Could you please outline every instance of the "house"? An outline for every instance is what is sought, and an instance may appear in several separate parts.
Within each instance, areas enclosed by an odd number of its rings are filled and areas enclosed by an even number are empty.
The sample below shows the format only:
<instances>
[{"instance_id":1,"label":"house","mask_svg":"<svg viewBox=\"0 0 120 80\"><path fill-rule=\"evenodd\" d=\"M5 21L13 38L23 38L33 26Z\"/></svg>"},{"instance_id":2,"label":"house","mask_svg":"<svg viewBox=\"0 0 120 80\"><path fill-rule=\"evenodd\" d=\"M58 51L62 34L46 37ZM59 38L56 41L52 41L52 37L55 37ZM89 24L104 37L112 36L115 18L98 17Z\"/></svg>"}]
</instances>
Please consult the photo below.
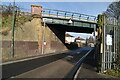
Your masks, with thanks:
<instances>
[{"instance_id":1,"label":"house","mask_svg":"<svg viewBox=\"0 0 120 80\"><path fill-rule=\"evenodd\" d=\"M85 45L86 40L82 38L78 37L76 39L75 37L75 42L79 43L78 44L78 47L82 47L83 45L84 43Z\"/></svg>"},{"instance_id":2,"label":"house","mask_svg":"<svg viewBox=\"0 0 120 80\"><path fill-rule=\"evenodd\" d=\"M78 37L74 39L76 40L74 41L78 42L85 43L85 39Z\"/></svg>"},{"instance_id":3,"label":"house","mask_svg":"<svg viewBox=\"0 0 120 80\"><path fill-rule=\"evenodd\" d=\"M74 42L74 38L75 40L74 36L71 35L67 33L65 35L65 43L71 44L69 43Z\"/></svg>"}]
</instances>

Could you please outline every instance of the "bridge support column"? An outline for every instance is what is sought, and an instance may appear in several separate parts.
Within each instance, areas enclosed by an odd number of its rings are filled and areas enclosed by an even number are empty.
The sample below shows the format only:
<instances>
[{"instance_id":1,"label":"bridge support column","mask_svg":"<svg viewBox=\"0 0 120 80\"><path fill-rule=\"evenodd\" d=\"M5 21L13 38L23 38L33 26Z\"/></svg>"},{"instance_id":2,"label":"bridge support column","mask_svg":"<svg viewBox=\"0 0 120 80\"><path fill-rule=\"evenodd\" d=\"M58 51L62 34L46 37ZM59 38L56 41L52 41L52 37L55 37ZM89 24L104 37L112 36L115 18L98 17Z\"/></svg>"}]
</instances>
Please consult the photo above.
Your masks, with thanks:
<instances>
[{"instance_id":1,"label":"bridge support column","mask_svg":"<svg viewBox=\"0 0 120 80\"><path fill-rule=\"evenodd\" d=\"M38 50L40 54L41 52L42 42L41 44L42 40L41 37L42 39L41 35L42 37L42 33L41 33L43 28L42 27L41 20L42 22L41 17L35 17L34 15L33 19L36 25L37 26L33 26L36 27L37 34L38 38Z\"/></svg>"},{"instance_id":2,"label":"bridge support column","mask_svg":"<svg viewBox=\"0 0 120 80\"><path fill-rule=\"evenodd\" d=\"M38 47L39 53L44 54L56 52L60 52L66 50L67 50L67 49L64 43L65 43L65 31L61 29L56 28L53 26L51 26L45 23L43 23L42 19L39 15L39 18L38 15L36 16L37 15L33 16L33 19L36 25L37 26L33 26L36 27L37 31L38 41Z\"/></svg>"}]
</instances>

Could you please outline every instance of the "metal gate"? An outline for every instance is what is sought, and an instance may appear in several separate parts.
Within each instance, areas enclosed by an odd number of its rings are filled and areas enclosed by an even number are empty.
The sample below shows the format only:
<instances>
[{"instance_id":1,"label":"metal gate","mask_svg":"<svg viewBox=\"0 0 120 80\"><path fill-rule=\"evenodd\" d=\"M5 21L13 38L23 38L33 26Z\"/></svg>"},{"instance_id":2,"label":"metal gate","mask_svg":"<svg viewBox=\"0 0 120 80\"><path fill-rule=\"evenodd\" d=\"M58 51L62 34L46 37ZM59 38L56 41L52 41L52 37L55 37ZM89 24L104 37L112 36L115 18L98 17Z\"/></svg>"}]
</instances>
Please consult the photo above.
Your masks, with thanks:
<instances>
[{"instance_id":1,"label":"metal gate","mask_svg":"<svg viewBox=\"0 0 120 80\"><path fill-rule=\"evenodd\" d=\"M119 23L118 25L118 20L112 17L108 17L104 16L103 19L104 23L103 21L102 34L102 44L101 48L102 52L101 50L102 56L101 55L102 59L102 63L101 72L103 72L108 69L116 69L117 68L116 63L117 54L120 52L120 28L118 27Z\"/></svg>"}]
</instances>

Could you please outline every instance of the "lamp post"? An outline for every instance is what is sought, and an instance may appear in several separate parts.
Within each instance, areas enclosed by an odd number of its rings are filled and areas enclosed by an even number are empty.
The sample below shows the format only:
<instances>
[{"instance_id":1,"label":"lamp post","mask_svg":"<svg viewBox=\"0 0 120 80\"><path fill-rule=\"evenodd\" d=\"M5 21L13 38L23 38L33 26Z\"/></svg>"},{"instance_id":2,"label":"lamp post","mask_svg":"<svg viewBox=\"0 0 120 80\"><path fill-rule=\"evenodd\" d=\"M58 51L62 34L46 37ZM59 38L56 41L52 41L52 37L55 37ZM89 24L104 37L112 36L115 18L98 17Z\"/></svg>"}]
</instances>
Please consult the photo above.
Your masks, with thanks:
<instances>
[{"instance_id":1,"label":"lamp post","mask_svg":"<svg viewBox=\"0 0 120 80\"><path fill-rule=\"evenodd\" d=\"M13 8L12 12L13 10L12 21L12 37L11 50L11 57L14 57L14 33L15 21L15 0L14 0L13 4Z\"/></svg>"}]
</instances>

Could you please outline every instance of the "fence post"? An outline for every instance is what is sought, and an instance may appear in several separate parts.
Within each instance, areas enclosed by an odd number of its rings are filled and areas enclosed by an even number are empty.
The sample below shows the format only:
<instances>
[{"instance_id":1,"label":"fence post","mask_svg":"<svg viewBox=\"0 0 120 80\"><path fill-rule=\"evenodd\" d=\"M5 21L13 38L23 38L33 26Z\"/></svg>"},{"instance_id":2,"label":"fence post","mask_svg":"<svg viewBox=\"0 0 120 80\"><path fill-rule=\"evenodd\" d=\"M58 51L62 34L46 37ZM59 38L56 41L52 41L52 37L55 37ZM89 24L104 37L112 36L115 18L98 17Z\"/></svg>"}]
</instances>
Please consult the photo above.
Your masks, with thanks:
<instances>
[{"instance_id":1,"label":"fence post","mask_svg":"<svg viewBox=\"0 0 120 80\"><path fill-rule=\"evenodd\" d=\"M99 72L103 72L105 68L105 62L104 64L105 60L105 56L104 52L106 52L104 50L105 46L104 48L104 43L105 39L104 41L105 37L104 39L105 34L104 36L105 31L104 27L105 29L105 23L104 25L105 21L104 20L105 16L103 15L98 15L98 22L97 20L98 31L97 29L98 33L97 40L97 45L99 42L99 46L97 47L99 47L97 51L98 56L97 63L98 64L97 68ZM101 31L102 30L104 31Z\"/></svg>"}]
</instances>

